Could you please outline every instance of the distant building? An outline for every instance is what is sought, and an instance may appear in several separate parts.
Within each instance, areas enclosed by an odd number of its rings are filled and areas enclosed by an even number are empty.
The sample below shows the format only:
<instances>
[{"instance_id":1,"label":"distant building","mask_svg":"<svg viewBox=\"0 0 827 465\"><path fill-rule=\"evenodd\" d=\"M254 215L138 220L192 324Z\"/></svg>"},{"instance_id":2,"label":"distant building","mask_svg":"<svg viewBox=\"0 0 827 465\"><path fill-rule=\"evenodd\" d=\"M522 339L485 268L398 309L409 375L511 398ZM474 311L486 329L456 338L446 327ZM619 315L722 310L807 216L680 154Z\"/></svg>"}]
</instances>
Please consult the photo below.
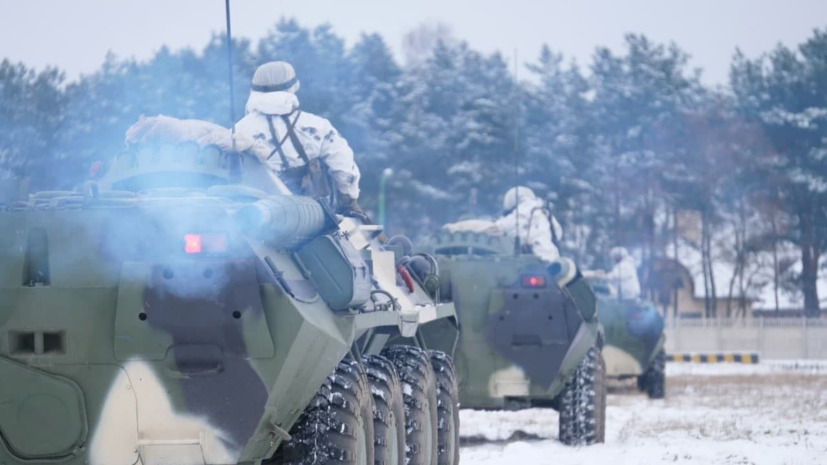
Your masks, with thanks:
<instances>
[{"instance_id":1,"label":"distant building","mask_svg":"<svg viewBox=\"0 0 827 465\"><path fill-rule=\"evenodd\" d=\"M703 282L697 283L688 269L684 265L673 259L656 259L651 263L643 283L645 296L652 300L667 318L675 317L688 319L697 318L703 318L706 313L706 302ZM717 288L716 310L717 317L726 317L728 307L732 317L741 316L751 317L753 313L753 299L735 294L731 300L728 295L730 290Z\"/></svg>"},{"instance_id":2,"label":"distant building","mask_svg":"<svg viewBox=\"0 0 827 465\"><path fill-rule=\"evenodd\" d=\"M720 318L731 317L799 317L804 315L804 299L798 284L790 281L790 277L801 273L801 252L799 247L789 241L780 241L772 248L765 244L763 249L751 250L739 269L736 263L736 232L727 224L718 225L714 237L707 244L707 258L703 256L703 224L699 211L683 210L673 215L671 236L660 246L665 258L655 259L650 263L642 263L641 282L645 296L655 301L664 315L685 318L701 318L711 313ZM827 255L822 260L817 286L822 308L827 309ZM711 278L715 280L716 311L706 313L707 296L712 294Z\"/></svg>"}]
</instances>

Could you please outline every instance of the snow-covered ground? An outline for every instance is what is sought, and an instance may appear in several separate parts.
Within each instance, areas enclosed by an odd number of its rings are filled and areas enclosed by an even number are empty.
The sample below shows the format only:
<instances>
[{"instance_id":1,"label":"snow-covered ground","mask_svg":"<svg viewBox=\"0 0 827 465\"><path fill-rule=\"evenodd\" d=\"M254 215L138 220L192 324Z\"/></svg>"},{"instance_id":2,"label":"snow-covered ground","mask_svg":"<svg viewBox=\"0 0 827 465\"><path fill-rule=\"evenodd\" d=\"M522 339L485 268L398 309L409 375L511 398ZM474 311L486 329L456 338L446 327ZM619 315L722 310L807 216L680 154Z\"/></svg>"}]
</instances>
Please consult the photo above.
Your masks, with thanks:
<instances>
[{"instance_id":1,"label":"snow-covered ground","mask_svg":"<svg viewBox=\"0 0 827 465\"><path fill-rule=\"evenodd\" d=\"M464 410L460 413L463 442L460 462L473 465L506 464L601 464L608 465L666 463L715 464L827 464L827 362L792 361L746 365L728 364L714 365L668 364L667 400L654 401L626 386L616 387L608 397L606 444L572 449L557 442L557 412L538 409L517 412L485 412Z\"/></svg>"}]
</instances>

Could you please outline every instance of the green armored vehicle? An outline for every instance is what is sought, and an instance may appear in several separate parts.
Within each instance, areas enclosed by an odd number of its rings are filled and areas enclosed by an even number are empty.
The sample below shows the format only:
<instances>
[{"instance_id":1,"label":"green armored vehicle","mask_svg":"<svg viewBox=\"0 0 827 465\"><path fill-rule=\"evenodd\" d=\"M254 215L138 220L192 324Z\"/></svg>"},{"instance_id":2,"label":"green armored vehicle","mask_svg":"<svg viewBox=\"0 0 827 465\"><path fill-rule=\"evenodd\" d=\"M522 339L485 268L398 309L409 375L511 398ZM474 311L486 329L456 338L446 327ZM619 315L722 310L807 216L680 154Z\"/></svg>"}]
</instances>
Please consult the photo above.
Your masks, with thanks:
<instances>
[{"instance_id":1,"label":"green armored vehicle","mask_svg":"<svg viewBox=\"0 0 827 465\"><path fill-rule=\"evenodd\" d=\"M603 442L605 427L605 401L604 366L600 351L602 341L593 292L569 259L562 259L549 266L532 254L515 255L513 242L505 237L484 233L443 229L430 237L423 250L436 255L440 274L440 298L454 301L463 326L455 355L460 386L460 400L463 408L484 409L519 409L536 407L557 409L560 415L560 441L569 445Z\"/></svg>"},{"instance_id":2,"label":"green armored vehicle","mask_svg":"<svg viewBox=\"0 0 827 465\"><path fill-rule=\"evenodd\" d=\"M377 242L378 227L331 213L321 201L289 194L274 174L249 155L223 151L215 146L138 144L114 159L97 182L89 181L76 191L27 193L22 182L5 182L0 196L0 464L42 463L115 465L276 463L281 464L455 464L458 460L458 425L456 381L451 357L424 344L432 331L450 351L458 331L453 304L436 302L398 263L403 251Z\"/></svg>"},{"instance_id":3,"label":"green armored vehicle","mask_svg":"<svg viewBox=\"0 0 827 465\"><path fill-rule=\"evenodd\" d=\"M651 302L639 299L619 299L613 296L610 285L605 279L590 277L589 280L598 298L598 313L605 332L605 345L603 349L607 376L618 379L637 378L637 387L653 399L662 399L665 395L665 362L666 358L664 349L665 339L663 318Z\"/></svg>"}]
</instances>

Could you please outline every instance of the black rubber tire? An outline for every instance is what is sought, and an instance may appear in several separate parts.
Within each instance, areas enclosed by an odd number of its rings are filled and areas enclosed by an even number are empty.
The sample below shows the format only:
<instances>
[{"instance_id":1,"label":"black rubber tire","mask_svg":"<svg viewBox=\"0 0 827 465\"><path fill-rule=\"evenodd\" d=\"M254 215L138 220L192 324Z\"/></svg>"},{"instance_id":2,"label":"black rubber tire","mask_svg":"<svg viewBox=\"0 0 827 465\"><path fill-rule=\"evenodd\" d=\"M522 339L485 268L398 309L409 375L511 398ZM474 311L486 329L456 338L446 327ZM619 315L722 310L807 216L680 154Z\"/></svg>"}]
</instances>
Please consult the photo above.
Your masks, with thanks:
<instances>
[{"instance_id":1,"label":"black rubber tire","mask_svg":"<svg viewBox=\"0 0 827 465\"><path fill-rule=\"evenodd\" d=\"M665 369L666 357L665 352L662 348L658 353L652 362L644 375L644 385L646 393L650 399L663 399L665 396Z\"/></svg>"},{"instance_id":2,"label":"black rubber tire","mask_svg":"<svg viewBox=\"0 0 827 465\"><path fill-rule=\"evenodd\" d=\"M606 414L607 400L607 392L608 392L605 360L602 355L602 351L596 349L596 362L594 378L595 402L595 443L605 443Z\"/></svg>"},{"instance_id":3,"label":"black rubber tire","mask_svg":"<svg viewBox=\"0 0 827 465\"><path fill-rule=\"evenodd\" d=\"M339 364L332 374L327 377L325 381L291 430L291 440L285 443L270 463L298 465L317 465L370 464L374 462L374 448L373 405L366 376L361 366L357 362L346 361Z\"/></svg>"},{"instance_id":4,"label":"black rubber tire","mask_svg":"<svg viewBox=\"0 0 827 465\"><path fill-rule=\"evenodd\" d=\"M636 379L637 381L637 387L640 392L645 392L646 390L646 374L645 372L639 376L638 375Z\"/></svg>"},{"instance_id":5,"label":"black rubber tire","mask_svg":"<svg viewBox=\"0 0 827 465\"><path fill-rule=\"evenodd\" d=\"M375 438L374 443L375 465L404 465L406 460L406 443L405 408L400 380L395 367L387 358L380 356L368 356L363 359L373 400L374 411L373 413Z\"/></svg>"},{"instance_id":6,"label":"black rubber tire","mask_svg":"<svg viewBox=\"0 0 827 465\"><path fill-rule=\"evenodd\" d=\"M593 346L581 362L564 388L559 400L559 440L564 444L572 446L587 445L605 442L606 393L605 374L605 364L599 349Z\"/></svg>"},{"instance_id":7,"label":"black rubber tire","mask_svg":"<svg viewBox=\"0 0 827 465\"><path fill-rule=\"evenodd\" d=\"M459 461L459 428L460 424L459 413L459 391L455 366L451 357L444 352L436 351L429 351L432 367L436 376L438 405L438 465L457 465Z\"/></svg>"},{"instance_id":8,"label":"black rubber tire","mask_svg":"<svg viewBox=\"0 0 827 465\"><path fill-rule=\"evenodd\" d=\"M406 461L407 465L437 465L438 424L436 379L428 355L422 350L416 347L399 345L389 347L383 350L382 355L389 359L396 367L402 385L406 416L405 421L407 434L406 439L407 448Z\"/></svg>"}]
</instances>

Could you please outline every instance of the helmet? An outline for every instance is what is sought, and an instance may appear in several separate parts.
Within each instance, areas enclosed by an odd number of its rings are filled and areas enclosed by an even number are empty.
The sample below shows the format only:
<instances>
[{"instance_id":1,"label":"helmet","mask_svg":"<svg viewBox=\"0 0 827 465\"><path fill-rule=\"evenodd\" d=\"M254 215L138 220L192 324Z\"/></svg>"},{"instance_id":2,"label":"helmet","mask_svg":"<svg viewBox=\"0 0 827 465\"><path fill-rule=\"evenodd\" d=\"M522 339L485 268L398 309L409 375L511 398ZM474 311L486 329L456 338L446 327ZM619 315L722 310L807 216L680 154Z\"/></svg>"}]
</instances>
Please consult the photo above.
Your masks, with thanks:
<instances>
[{"instance_id":1,"label":"helmet","mask_svg":"<svg viewBox=\"0 0 827 465\"><path fill-rule=\"evenodd\" d=\"M258 67L254 74L252 81L252 90L256 92L262 92L262 93L283 91L295 94L300 89L300 84L298 80L294 69L291 64L281 61L277 61L264 64Z\"/></svg>"},{"instance_id":2,"label":"helmet","mask_svg":"<svg viewBox=\"0 0 827 465\"><path fill-rule=\"evenodd\" d=\"M536 199L536 195L529 187L519 186L509 189L506 193L503 200L503 211L507 212L512 210L517 207L518 200L529 199Z\"/></svg>"},{"instance_id":3,"label":"helmet","mask_svg":"<svg viewBox=\"0 0 827 465\"><path fill-rule=\"evenodd\" d=\"M616 260L620 260L628 256L630 254L629 253L626 248L622 247L615 247L610 250L610 255L612 259Z\"/></svg>"}]
</instances>

